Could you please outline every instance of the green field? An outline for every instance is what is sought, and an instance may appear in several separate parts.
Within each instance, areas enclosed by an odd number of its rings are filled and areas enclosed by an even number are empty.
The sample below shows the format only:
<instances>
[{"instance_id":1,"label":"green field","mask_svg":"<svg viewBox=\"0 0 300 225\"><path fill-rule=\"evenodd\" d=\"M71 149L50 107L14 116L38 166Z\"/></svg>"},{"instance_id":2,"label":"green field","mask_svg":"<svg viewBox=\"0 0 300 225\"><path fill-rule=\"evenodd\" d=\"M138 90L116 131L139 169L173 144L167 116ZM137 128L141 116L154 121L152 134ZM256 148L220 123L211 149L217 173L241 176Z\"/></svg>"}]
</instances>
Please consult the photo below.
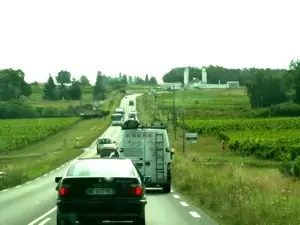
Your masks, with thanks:
<instances>
[{"instance_id":1,"label":"green field","mask_svg":"<svg viewBox=\"0 0 300 225\"><path fill-rule=\"evenodd\" d=\"M279 172L280 162L271 159L280 159L285 158L298 151L300 119L294 118L243 119L238 117L252 117L248 99L238 90L201 90L203 99L186 99L176 100L177 105L185 109L185 123L186 132L199 132L199 138L196 144L185 143L185 149L183 153L183 134L181 113L180 109L177 118L178 126L175 133L172 127L172 111L164 111L162 106L156 105L152 95L137 97L137 109L140 121L149 124L154 118L164 120L168 125L168 131L170 143L175 150L175 155L172 173L172 186L188 199L207 213L220 224L228 225L277 224L300 224L300 215L299 211L300 203L300 183L298 179L285 177ZM165 99L164 106L172 106L171 93L168 97L157 96L156 103ZM214 95L216 99L223 99L223 101L211 101L206 104L208 95ZM191 96L193 92L177 92L175 96ZM227 141L225 151L221 151L221 142L223 138ZM235 102L242 107L234 109L234 104L230 106L229 102ZM231 98L226 91L237 93ZM193 106L191 101L198 101Z\"/></svg>"},{"instance_id":2,"label":"green field","mask_svg":"<svg viewBox=\"0 0 300 225\"><path fill-rule=\"evenodd\" d=\"M177 110L185 109L186 113L186 117L190 118L199 117L250 117L254 110L251 110L249 100L246 94L246 90L243 88L238 89L206 89L196 90L182 91L178 91L173 94L172 92L162 93L157 93L156 104L158 109L164 108L165 110L169 109L173 107L173 98L175 94L175 106ZM155 102L155 98L154 95L149 95L144 95L144 100L150 102Z\"/></svg>"},{"instance_id":3,"label":"green field","mask_svg":"<svg viewBox=\"0 0 300 225\"><path fill-rule=\"evenodd\" d=\"M37 119L20 119L2 120L0 124L1 141L0 144L0 153L10 151L21 148L42 140L53 134L58 132L64 129L70 129L72 125L76 122L80 120L80 118L41 118Z\"/></svg>"}]
</instances>

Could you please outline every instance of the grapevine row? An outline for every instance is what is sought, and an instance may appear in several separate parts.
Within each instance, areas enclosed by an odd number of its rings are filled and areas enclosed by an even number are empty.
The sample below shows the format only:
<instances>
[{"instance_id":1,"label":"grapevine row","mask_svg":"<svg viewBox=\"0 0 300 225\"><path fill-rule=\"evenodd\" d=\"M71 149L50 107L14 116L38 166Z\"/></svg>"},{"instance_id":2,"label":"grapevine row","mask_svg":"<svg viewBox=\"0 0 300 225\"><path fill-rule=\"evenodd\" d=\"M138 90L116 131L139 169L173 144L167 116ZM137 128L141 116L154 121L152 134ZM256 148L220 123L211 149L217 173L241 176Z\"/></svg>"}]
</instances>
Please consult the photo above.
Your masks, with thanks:
<instances>
[{"instance_id":1,"label":"grapevine row","mask_svg":"<svg viewBox=\"0 0 300 225\"><path fill-rule=\"evenodd\" d=\"M219 135L222 139L228 140L228 146L231 150L235 151L244 152L248 155L254 155L260 158L279 160L286 160L284 159L293 160L298 155L300 155L300 130L292 129L287 130L277 130L279 131L272 130L268 131L264 130L253 131L233 132L220 132Z\"/></svg>"},{"instance_id":2,"label":"grapevine row","mask_svg":"<svg viewBox=\"0 0 300 225\"><path fill-rule=\"evenodd\" d=\"M185 120L185 128L190 132L195 132L201 134L216 134L223 131L233 131L256 130L273 130L300 129L300 118L295 117L291 118L284 117L286 118L281 118L247 119L214 119L192 120ZM182 126L181 122L178 123Z\"/></svg>"},{"instance_id":3,"label":"grapevine row","mask_svg":"<svg viewBox=\"0 0 300 225\"><path fill-rule=\"evenodd\" d=\"M0 123L0 152L6 151L10 151L21 148L39 141L61 130L70 128L72 124L81 118L46 118L40 119L23 119L1 120Z\"/></svg>"}]
</instances>

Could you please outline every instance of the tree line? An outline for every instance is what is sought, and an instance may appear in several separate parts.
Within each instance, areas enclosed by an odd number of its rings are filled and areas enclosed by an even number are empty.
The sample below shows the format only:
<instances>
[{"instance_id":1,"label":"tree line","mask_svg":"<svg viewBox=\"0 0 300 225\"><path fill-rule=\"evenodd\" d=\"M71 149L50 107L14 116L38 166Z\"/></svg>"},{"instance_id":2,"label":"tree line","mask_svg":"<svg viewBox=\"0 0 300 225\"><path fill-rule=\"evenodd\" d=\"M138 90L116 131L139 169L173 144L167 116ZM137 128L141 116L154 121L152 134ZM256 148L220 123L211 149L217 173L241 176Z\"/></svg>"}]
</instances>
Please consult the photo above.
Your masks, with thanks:
<instances>
[{"instance_id":1,"label":"tree line","mask_svg":"<svg viewBox=\"0 0 300 225\"><path fill-rule=\"evenodd\" d=\"M93 92L93 96L95 100L104 100L106 92L111 88L116 89L124 88L127 85L133 84L146 85L158 85L155 77L149 78L147 74L144 79L137 76L129 76L120 73L118 78L103 75L100 70L97 73L96 82L93 86L85 75L81 76L80 79L71 78L71 73L65 70L61 70L54 79L52 75L50 75L43 88L43 99L50 100L59 100L63 99L68 100L80 100L82 95L81 86L92 86ZM0 72L0 101L4 101L20 99L26 97L32 96L32 90L31 86L36 86L40 85L36 82L29 84L25 81L25 75L22 70L2 69Z\"/></svg>"}]
</instances>

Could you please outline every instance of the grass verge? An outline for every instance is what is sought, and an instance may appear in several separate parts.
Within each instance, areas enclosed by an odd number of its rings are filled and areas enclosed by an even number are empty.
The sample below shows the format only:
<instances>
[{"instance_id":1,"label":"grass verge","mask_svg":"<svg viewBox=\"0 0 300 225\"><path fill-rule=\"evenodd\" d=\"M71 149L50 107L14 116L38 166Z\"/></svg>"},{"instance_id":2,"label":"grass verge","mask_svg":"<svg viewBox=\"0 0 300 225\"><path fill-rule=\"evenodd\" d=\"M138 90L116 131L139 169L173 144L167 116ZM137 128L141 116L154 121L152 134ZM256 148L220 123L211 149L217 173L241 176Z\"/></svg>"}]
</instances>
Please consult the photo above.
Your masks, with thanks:
<instances>
[{"instance_id":1,"label":"grass verge","mask_svg":"<svg viewBox=\"0 0 300 225\"><path fill-rule=\"evenodd\" d=\"M258 161L252 158L248 158L249 161L248 166L241 166L241 163L234 163L243 161L241 157L228 154L223 158L228 159L223 161L220 151L220 141L215 137L201 137L198 144L193 146L187 146L184 154L182 151L182 132L177 130L176 139L173 131L168 128L169 139L172 146L176 149L175 154L172 171L172 186L183 195L191 202L203 210L220 224L229 225L247 225L258 224L263 225L300 224L300 211L298 210L300 206L300 185L299 180L286 178L282 177L277 168L277 166L268 161ZM139 118L142 123L148 123L152 120L146 115L151 115L144 102L142 97L137 97L137 109L140 114ZM265 167L257 165L267 165L271 163L271 165Z\"/></svg>"},{"instance_id":2,"label":"grass verge","mask_svg":"<svg viewBox=\"0 0 300 225\"><path fill-rule=\"evenodd\" d=\"M12 187L36 178L52 170L62 164L74 158L83 152L83 148L87 147L110 126L110 115L106 117L98 119L91 119L83 120L77 123L70 129L61 131L40 142L19 150L18 153L14 152L7 154L2 158L0 158L0 172L4 172L8 175L5 177L0 177L0 190ZM118 107L123 96L124 95L114 92L105 102L104 106L110 109L111 113ZM77 146L76 137L80 137L79 146ZM21 154L27 157L20 157L15 154Z\"/></svg>"}]
</instances>

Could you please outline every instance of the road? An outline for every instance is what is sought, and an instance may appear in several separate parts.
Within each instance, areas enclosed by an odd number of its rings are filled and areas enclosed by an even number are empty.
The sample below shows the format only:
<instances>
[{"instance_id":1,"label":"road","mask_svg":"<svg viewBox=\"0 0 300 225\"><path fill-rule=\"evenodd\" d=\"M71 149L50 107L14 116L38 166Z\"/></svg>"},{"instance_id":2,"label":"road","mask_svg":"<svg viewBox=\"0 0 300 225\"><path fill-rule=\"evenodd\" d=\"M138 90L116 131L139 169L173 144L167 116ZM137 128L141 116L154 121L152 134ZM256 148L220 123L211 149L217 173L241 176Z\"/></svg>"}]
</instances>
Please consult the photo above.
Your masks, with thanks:
<instances>
[{"instance_id":1,"label":"road","mask_svg":"<svg viewBox=\"0 0 300 225\"><path fill-rule=\"evenodd\" d=\"M70 162L69 162L52 171L34 180L8 190L0 191L0 225L56 225L56 209L55 204L57 193L55 189L56 185L53 179L57 176L62 176ZM199 209L191 205L178 193L172 190L172 192L168 194L164 194L158 189L150 189L147 191L148 195L148 203L146 207L146 217L147 225L164 225L168 224L177 225L215 225L217 224ZM117 126L110 126L102 136L110 136L113 140L118 141L120 136L121 128ZM121 104L125 109L125 114L130 110L135 110L135 106L131 107L128 105L130 100L134 100L135 103L136 94L123 99ZM90 157L95 156L96 152L96 142L95 142L79 157Z\"/></svg>"}]
</instances>

